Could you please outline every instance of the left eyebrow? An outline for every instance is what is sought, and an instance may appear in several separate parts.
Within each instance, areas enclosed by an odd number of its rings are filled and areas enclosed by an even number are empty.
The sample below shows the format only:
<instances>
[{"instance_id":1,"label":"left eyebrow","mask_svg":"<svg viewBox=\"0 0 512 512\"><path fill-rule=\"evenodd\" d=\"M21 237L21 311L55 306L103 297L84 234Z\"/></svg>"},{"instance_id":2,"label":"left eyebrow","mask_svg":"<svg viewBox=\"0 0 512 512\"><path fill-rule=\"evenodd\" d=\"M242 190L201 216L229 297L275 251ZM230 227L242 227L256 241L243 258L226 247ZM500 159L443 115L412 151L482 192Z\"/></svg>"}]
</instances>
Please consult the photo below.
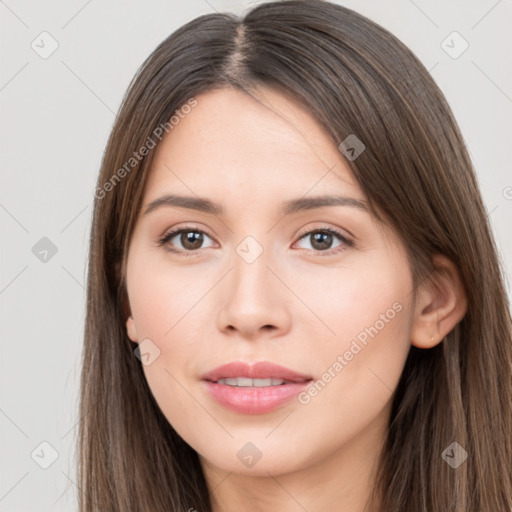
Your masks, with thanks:
<instances>
[{"instance_id":1,"label":"left eyebrow","mask_svg":"<svg viewBox=\"0 0 512 512\"><path fill-rule=\"evenodd\" d=\"M303 211L330 206L347 206L357 208L368 212L368 207L366 201L345 196L320 195L322 196L304 197L283 202L281 212L284 216ZM173 207L178 207L195 210L215 215L221 216L224 211L222 206L206 198L201 197L185 196L173 194L168 194L154 200L149 204L144 212L144 216L155 210L164 206Z\"/></svg>"},{"instance_id":2,"label":"left eyebrow","mask_svg":"<svg viewBox=\"0 0 512 512\"><path fill-rule=\"evenodd\" d=\"M286 201L283 203L282 214L287 215L298 212L318 208L329 206L347 206L357 208L368 212L368 207L366 201L345 196L320 195L322 196L304 197L297 199Z\"/></svg>"}]
</instances>

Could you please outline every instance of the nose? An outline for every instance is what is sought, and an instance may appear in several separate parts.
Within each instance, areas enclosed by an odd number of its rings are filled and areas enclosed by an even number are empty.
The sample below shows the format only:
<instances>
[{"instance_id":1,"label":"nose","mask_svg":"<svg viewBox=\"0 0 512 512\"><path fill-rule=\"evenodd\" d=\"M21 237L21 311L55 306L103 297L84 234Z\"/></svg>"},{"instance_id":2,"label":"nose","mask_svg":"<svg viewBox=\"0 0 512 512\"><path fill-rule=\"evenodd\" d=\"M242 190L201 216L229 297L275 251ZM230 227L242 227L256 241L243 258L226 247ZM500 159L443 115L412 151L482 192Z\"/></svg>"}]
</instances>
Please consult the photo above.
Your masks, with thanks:
<instances>
[{"instance_id":1,"label":"nose","mask_svg":"<svg viewBox=\"0 0 512 512\"><path fill-rule=\"evenodd\" d=\"M283 282L287 280L275 270L276 265L270 262L265 251L253 261L246 260L237 253L233 254L231 271L225 277L222 284L217 293L217 304L219 304L217 316L218 329L231 336L251 340L281 336L290 330L290 307L292 294Z\"/></svg>"}]
</instances>

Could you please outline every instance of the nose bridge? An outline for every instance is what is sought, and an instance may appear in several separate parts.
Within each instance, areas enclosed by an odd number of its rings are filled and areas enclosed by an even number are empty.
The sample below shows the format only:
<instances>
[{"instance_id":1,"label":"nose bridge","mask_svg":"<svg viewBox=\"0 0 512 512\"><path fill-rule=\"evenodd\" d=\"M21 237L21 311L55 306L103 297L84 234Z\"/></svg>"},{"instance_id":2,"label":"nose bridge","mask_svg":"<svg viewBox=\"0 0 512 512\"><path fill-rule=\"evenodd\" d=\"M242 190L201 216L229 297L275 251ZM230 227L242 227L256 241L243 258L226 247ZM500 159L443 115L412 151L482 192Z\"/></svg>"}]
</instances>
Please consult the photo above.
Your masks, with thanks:
<instances>
[{"instance_id":1,"label":"nose bridge","mask_svg":"<svg viewBox=\"0 0 512 512\"><path fill-rule=\"evenodd\" d=\"M244 290L249 295L260 295L265 296L265 291L269 286L269 274L270 272L268 268L270 252L267 247L263 246L264 241L260 238L261 242L252 235L248 235L236 246L233 258L233 282L236 290L232 290L238 295L245 296Z\"/></svg>"},{"instance_id":2,"label":"nose bridge","mask_svg":"<svg viewBox=\"0 0 512 512\"><path fill-rule=\"evenodd\" d=\"M271 251L264 247L254 236L248 235L236 246L231 261L232 270L223 289L224 296L218 316L219 326L221 330L234 328L245 336L253 336L260 328L272 326L282 331L289 319L289 315L286 311L285 301L279 286L282 285L269 268L273 266Z\"/></svg>"}]
</instances>

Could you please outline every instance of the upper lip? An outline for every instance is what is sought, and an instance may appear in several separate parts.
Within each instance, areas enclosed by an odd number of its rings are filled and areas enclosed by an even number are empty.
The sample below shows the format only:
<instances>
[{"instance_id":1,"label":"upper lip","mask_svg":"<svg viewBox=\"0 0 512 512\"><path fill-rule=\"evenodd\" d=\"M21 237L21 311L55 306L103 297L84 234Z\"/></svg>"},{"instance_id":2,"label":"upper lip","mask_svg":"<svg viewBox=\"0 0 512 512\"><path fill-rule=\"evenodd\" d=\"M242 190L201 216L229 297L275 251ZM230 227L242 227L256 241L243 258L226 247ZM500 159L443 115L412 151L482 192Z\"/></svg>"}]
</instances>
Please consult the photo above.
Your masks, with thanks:
<instances>
[{"instance_id":1,"label":"upper lip","mask_svg":"<svg viewBox=\"0 0 512 512\"><path fill-rule=\"evenodd\" d=\"M301 374L290 369L270 362L265 361L250 363L239 361L235 361L220 366L210 371L202 376L202 380L207 380L212 382L216 382L220 379L239 377L258 379L265 379L269 378L280 379L292 382L304 382L312 379L310 375Z\"/></svg>"}]
</instances>

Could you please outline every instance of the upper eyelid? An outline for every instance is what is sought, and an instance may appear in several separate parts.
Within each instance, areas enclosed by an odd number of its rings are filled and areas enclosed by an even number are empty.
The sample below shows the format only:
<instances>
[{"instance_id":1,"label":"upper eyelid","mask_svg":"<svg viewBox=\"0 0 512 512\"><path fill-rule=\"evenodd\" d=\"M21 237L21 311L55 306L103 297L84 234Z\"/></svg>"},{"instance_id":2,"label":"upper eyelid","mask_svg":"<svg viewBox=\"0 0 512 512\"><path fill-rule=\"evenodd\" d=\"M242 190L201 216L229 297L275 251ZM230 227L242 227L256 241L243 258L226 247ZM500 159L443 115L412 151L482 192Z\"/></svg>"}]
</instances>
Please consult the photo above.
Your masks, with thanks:
<instances>
[{"instance_id":1,"label":"upper eyelid","mask_svg":"<svg viewBox=\"0 0 512 512\"><path fill-rule=\"evenodd\" d=\"M305 235L310 234L314 232L320 231L331 231L335 234L344 238L352 240L354 237L345 230L341 228L336 228L323 225L324 226L320 226L312 228L308 228L303 231L301 231L295 236L301 238ZM342 233L346 231L346 234Z\"/></svg>"},{"instance_id":2,"label":"upper eyelid","mask_svg":"<svg viewBox=\"0 0 512 512\"><path fill-rule=\"evenodd\" d=\"M207 230L193 226L184 226L174 229L170 229L164 232L164 234L159 238L161 239L165 238L171 235L175 236L180 233L184 231L194 231L199 232L208 236L215 241L215 237L209 234Z\"/></svg>"}]
</instances>

